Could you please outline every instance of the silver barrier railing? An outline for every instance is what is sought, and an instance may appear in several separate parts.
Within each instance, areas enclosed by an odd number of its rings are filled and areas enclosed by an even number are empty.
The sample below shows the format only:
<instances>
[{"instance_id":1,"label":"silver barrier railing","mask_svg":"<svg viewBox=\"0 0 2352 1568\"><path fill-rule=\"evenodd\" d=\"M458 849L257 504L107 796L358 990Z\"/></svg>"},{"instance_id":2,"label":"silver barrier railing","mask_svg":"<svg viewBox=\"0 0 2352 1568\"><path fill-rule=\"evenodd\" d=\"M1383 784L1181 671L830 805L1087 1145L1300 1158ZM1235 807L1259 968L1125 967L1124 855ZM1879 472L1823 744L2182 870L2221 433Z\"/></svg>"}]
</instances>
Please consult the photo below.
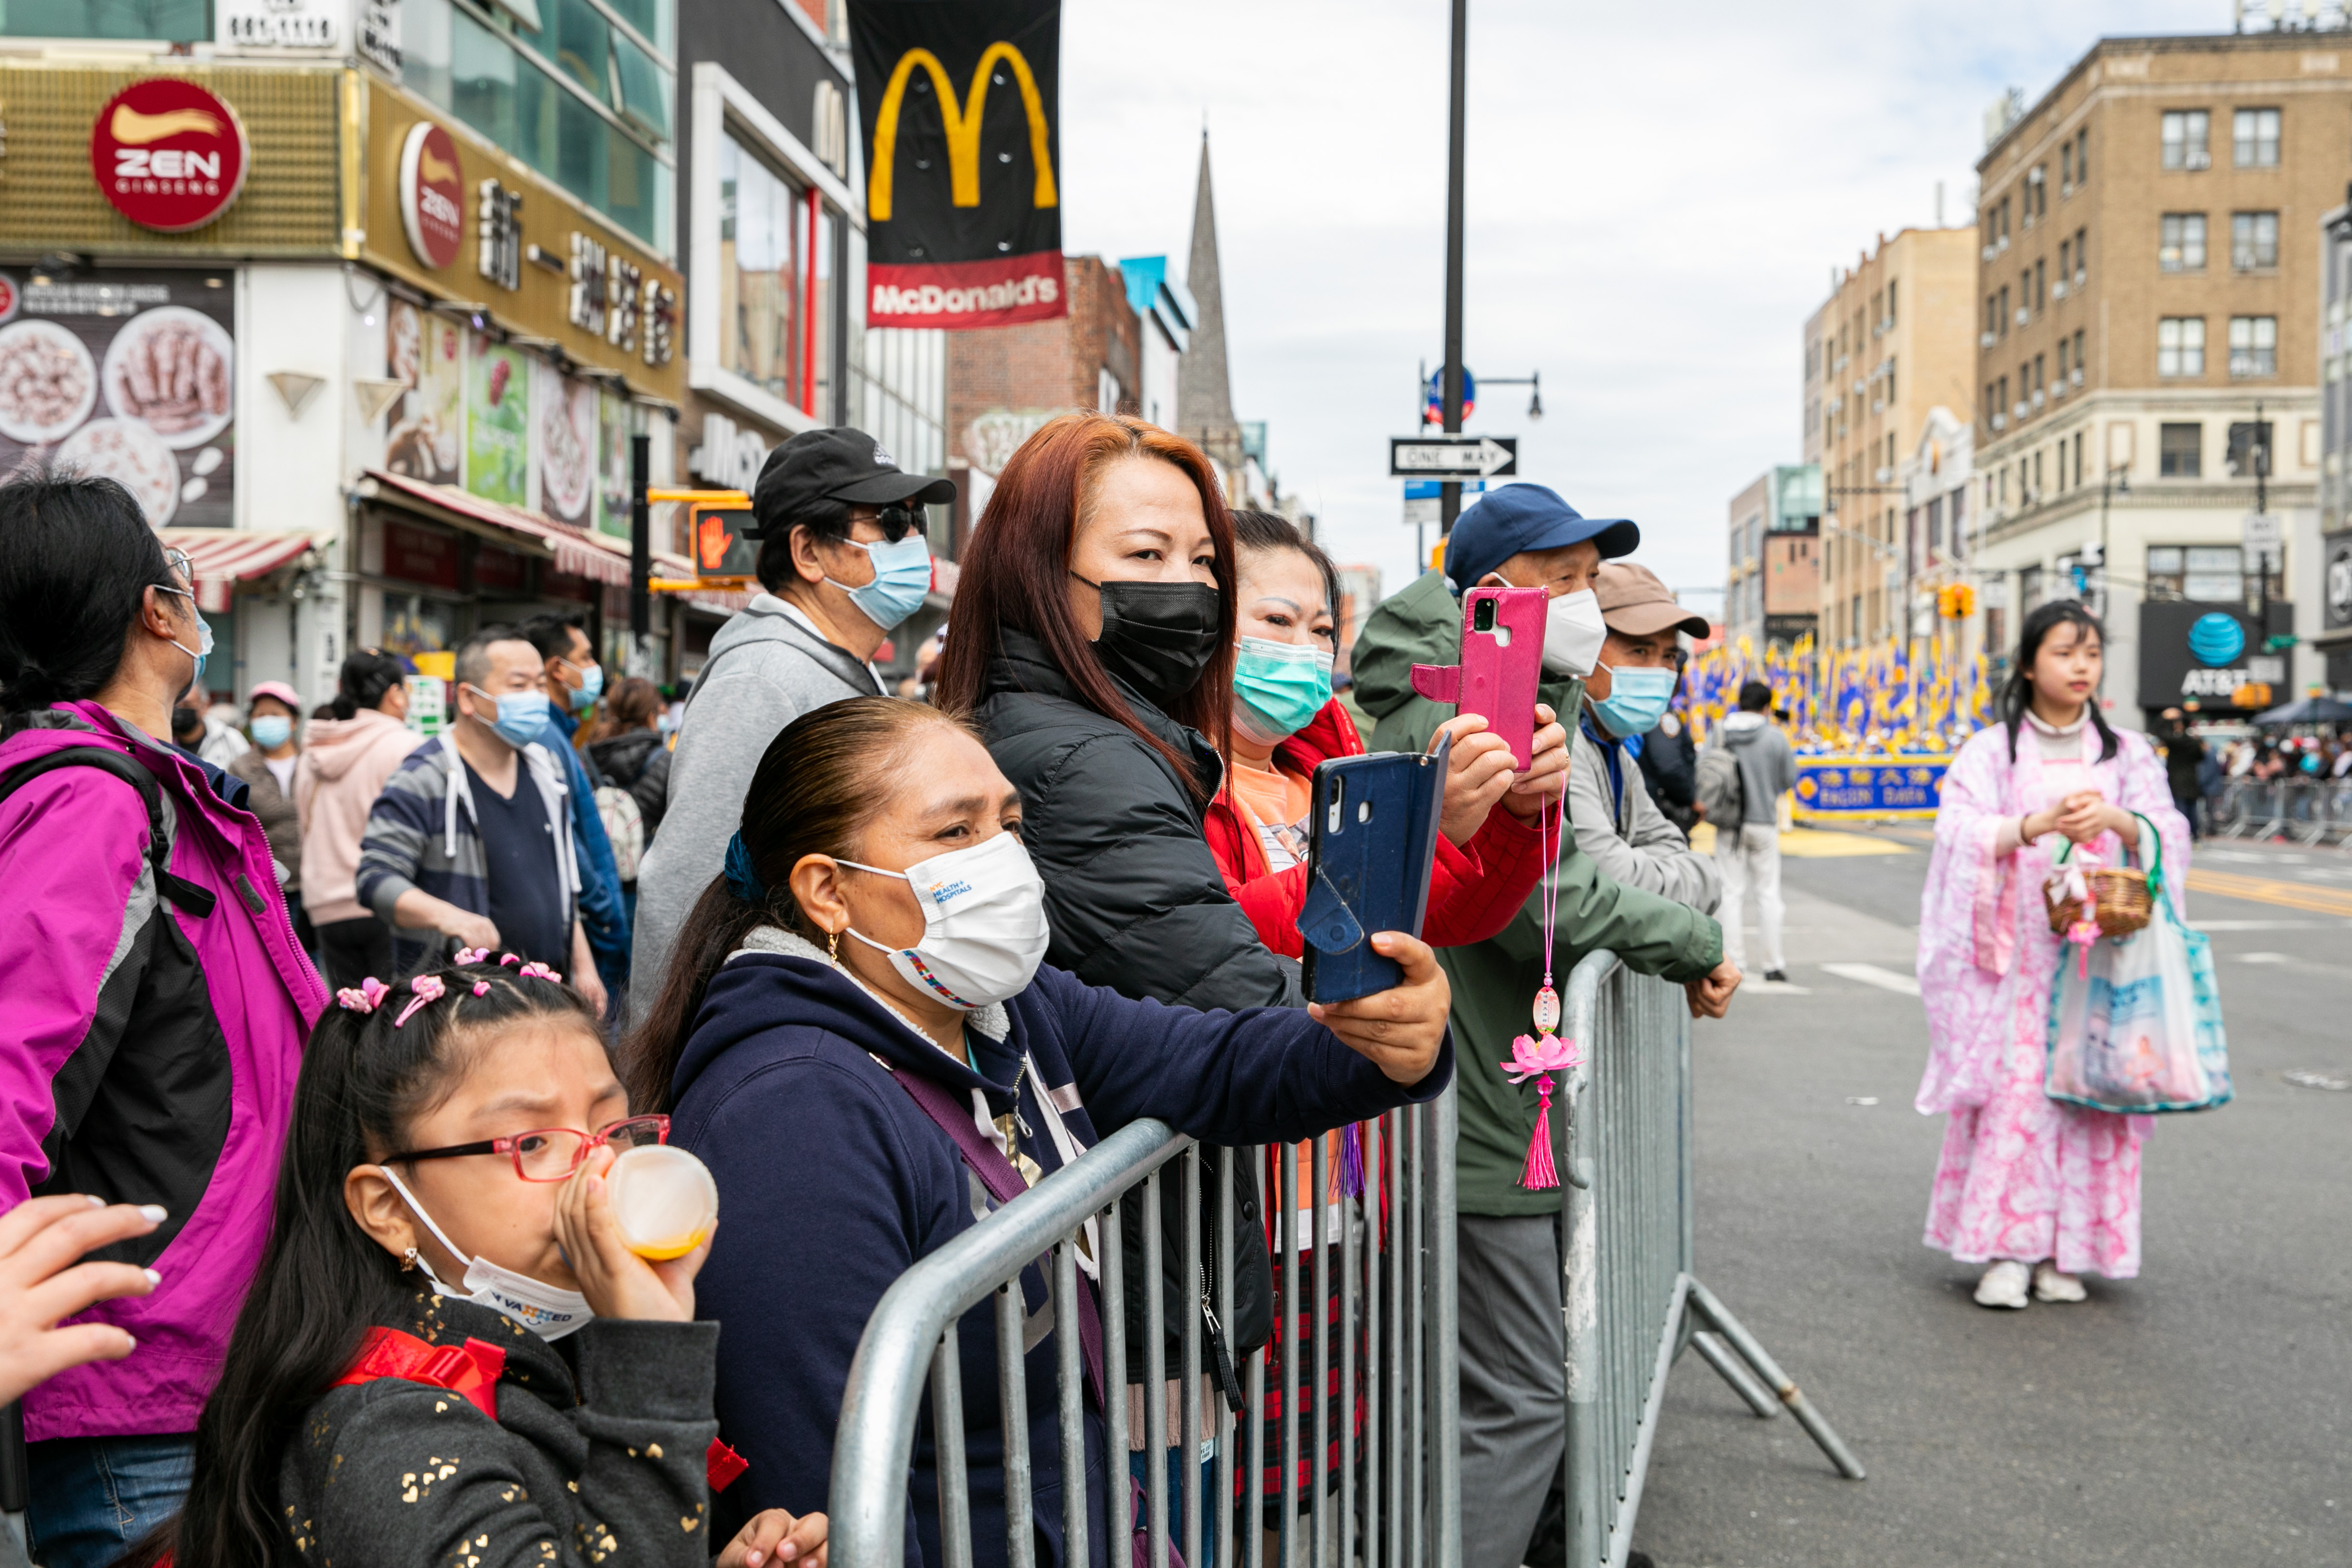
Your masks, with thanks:
<instances>
[{"instance_id":1,"label":"silver barrier railing","mask_svg":"<svg viewBox=\"0 0 2352 1568\"><path fill-rule=\"evenodd\" d=\"M1213 1440L1213 1468L1206 1489L1190 1464L1179 1500L1170 1496L1160 1184L1181 1182L1182 1278L1204 1280L1202 1170L1211 1169L1217 1206L1214 1312L1220 1324L1234 1324L1234 1159L1264 1176L1267 1150L1203 1150L1155 1121L1129 1124L901 1275L875 1307L852 1364L837 1432L830 1495L832 1561L840 1568L902 1568L916 1437L928 1393L941 1568L971 1568L974 1554L963 1411L969 1399L992 1399L1001 1415L1007 1565L1034 1568L1030 1395L1024 1336L1035 1321L1024 1275L1037 1268L1057 1326L1079 1321L1083 1234L1097 1221L1108 1496L1101 1498L1112 1568L1129 1568L1129 1431L1139 1415L1145 1433L1141 1521L1151 1564L1166 1564L1171 1540L1197 1566L1207 1545L1218 1568L1459 1568L1458 1377L1455 1357L1454 1092L1362 1124L1362 1196L1339 1200L1326 1141L1277 1147L1272 1187L1280 1355L1269 1390L1269 1348L1254 1351L1237 1371L1246 1394L1238 1418L1203 1395L1221 1379L1204 1361L1202 1313L1182 1314L1176 1454L1197 1457ZM1079 1333L1053 1333L1054 1438L1065 1475L1083 1475L1087 1414ZM963 1333L990 1333L997 1345L998 1387L966 1389L957 1347ZM1086 1564L1090 1500L1083 1485L1061 1488L1065 1563ZM1144 1269L1141 1355L1127 1343L1124 1280L1129 1268ZM1265 1527L1268 1397L1279 1398L1275 1526ZM1125 1255L1118 1200L1140 1187L1140 1259ZM1313 1418L1302 1431L1298 1391L1311 1378ZM1139 1358L1140 1411L1130 1405L1129 1367ZM1326 1396L1334 1357L1340 1375L1338 1407ZM1303 1500L1297 1456L1314 1456ZM1308 1151L1307 1201L1301 1201L1300 1150ZM965 1324L965 1316L993 1299L989 1320ZM1339 1322L1326 1319L1336 1267ZM1311 1310L1314 1331L1302 1346L1297 1327Z\"/></svg>"},{"instance_id":2,"label":"silver barrier railing","mask_svg":"<svg viewBox=\"0 0 2352 1568\"><path fill-rule=\"evenodd\" d=\"M1568 1430L1564 1466L1568 1568L1622 1568L1627 1561L1670 1368L1685 1344L1696 1347L1760 1418L1788 1407L1844 1477L1864 1479L1863 1467L1765 1350L1694 1276L1690 1024L1680 987L1631 972L1606 950L1588 953L1570 973L1566 1001L1566 1028L1584 1047L1584 1061L1570 1085L1563 1217L1564 1316Z\"/></svg>"},{"instance_id":3,"label":"silver barrier railing","mask_svg":"<svg viewBox=\"0 0 2352 1568\"><path fill-rule=\"evenodd\" d=\"M2209 804L2208 830L2218 837L2286 838L2311 846L2336 840L2352 842L2352 779L2282 778L2266 781L2244 776L2228 781L2219 797Z\"/></svg>"}]
</instances>

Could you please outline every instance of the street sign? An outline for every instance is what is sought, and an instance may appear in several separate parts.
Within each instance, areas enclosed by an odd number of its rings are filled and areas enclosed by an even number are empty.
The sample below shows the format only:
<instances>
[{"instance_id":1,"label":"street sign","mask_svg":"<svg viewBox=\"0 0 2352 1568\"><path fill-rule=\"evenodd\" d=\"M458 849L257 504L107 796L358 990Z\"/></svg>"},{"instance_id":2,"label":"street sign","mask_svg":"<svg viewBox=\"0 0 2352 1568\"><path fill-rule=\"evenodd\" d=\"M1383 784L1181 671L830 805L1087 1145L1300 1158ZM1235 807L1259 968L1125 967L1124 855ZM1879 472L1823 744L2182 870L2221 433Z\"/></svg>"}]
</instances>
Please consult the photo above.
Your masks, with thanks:
<instances>
[{"instance_id":1,"label":"street sign","mask_svg":"<svg viewBox=\"0 0 2352 1568\"><path fill-rule=\"evenodd\" d=\"M1476 479L1517 474L1517 437L1433 435L1411 437L1391 437L1391 477L1446 480Z\"/></svg>"},{"instance_id":2,"label":"street sign","mask_svg":"<svg viewBox=\"0 0 2352 1568\"><path fill-rule=\"evenodd\" d=\"M1443 425L1444 372L1442 368L1430 376L1426 391L1425 424ZM1475 379L1465 366L1463 372L1463 416L1465 419L1473 413L1475 404Z\"/></svg>"},{"instance_id":3,"label":"street sign","mask_svg":"<svg viewBox=\"0 0 2352 1568\"><path fill-rule=\"evenodd\" d=\"M2284 514L2263 513L2247 513L2242 520L2242 543L2249 548L2279 546L2284 542Z\"/></svg>"},{"instance_id":4,"label":"street sign","mask_svg":"<svg viewBox=\"0 0 2352 1568\"><path fill-rule=\"evenodd\" d=\"M1442 481L1427 479L1407 479L1403 487L1403 522L1408 526L1435 525L1440 522ZM1477 499L1487 488L1484 480L1461 481L1461 505L1465 508Z\"/></svg>"}]
</instances>

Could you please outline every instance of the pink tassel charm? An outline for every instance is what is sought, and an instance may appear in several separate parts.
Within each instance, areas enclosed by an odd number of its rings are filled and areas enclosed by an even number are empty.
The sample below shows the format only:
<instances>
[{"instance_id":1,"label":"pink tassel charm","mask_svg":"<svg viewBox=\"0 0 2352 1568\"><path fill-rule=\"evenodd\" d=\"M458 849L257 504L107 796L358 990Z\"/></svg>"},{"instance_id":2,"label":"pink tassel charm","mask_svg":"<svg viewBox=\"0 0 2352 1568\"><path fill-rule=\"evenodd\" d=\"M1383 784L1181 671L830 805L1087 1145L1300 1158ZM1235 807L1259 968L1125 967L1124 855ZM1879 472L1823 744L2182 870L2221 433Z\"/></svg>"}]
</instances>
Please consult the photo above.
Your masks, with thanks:
<instances>
[{"instance_id":1,"label":"pink tassel charm","mask_svg":"<svg viewBox=\"0 0 2352 1568\"><path fill-rule=\"evenodd\" d=\"M1364 1168L1365 1159L1363 1124L1350 1123L1343 1131L1341 1138L1339 1180L1341 1194L1346 1197L1361 1196L1365 1186Z\"/></svg>"},{"instance_id":2,"label":"pink tassel charm","mask_svg":"<svg viewBox=\"0 0 2352 1568\"><path fill-rule=\"evenodd\" d=\"M1549 1110L1553 1080L1548 1074L1538 1079L1539 1110L1518 1185L1527 1190L1540 1191L1558 1189L1559 1183L1551 1150L1551 1136L1549 1124Z\"/></svg>"}]
</instances>

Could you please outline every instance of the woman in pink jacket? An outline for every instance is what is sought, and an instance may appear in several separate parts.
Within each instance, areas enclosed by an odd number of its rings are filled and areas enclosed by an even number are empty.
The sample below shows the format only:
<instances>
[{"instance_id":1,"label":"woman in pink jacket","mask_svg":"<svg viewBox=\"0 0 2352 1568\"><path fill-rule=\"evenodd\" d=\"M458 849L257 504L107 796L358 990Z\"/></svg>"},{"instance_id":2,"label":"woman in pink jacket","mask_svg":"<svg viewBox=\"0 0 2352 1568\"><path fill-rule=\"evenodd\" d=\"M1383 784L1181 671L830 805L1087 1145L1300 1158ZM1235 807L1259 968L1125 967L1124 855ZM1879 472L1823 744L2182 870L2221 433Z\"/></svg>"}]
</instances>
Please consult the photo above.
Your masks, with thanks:
<instances>
[{"instance_id":1,"label":"woman in pink jacket","mask_svg":"<svg viewBox=\"0 0 2352 1568\"><path fill-rule=\"evenodd\" d=\"M163 548L131 495L112 480L34 475L0 486L0 1200L9 1209L35 1194L78 1193L149 1208L160 1223L113 1255L154 1272L152 1293L100 1305L89 1314L136 1340L128 1358L68 1371L25 1397L34 1557L54 1568L99 1568L177 1506L192 1468L191 1432L212 1385L240 1299L266 1239L302 1041L327 995L297 943L260 822L244 807L245 784L167 743L173 702L201 669L211 644L185 557Z\"/></svg>"},{"instance_id":2,"label":"woman in pink jacket","mask_svg":"<svg viewBox=\"0 0 2352 1568\"><path fill-rule=\"evenodd\" d=\"M372 805L400 763L425 739L404 726L408 700L402 661L379 648L362 648L343 660L331 719L314 721L296 771L293 792L302 828L300 883L318 940L322 968L331 987L357 986L364 976L390 976L396 969L390 930L355 896L355 873Z\"/></svg>"}]
</instances>

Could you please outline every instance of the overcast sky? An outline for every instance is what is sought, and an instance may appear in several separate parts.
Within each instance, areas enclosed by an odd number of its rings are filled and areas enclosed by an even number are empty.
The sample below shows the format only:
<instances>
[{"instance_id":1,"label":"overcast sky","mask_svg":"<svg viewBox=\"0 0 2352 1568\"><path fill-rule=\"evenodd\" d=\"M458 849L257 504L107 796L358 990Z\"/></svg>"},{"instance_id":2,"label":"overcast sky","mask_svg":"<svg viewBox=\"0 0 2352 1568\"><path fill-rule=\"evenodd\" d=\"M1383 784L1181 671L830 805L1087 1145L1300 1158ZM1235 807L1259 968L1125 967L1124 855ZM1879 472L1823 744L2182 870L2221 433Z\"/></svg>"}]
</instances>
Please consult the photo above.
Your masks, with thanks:
<instances>
[{"instance_id":1,"label":"overcast sky","mask_svg":"<svg viewBox=\"0 0 2352 1568\"><path fill-rule=\"evenodd\" d=\"M1586 515L1630 515L1643 527L1643 559L1679 589L1722 584L1727 499L1767 466L1800 457L1801 326L1825 296L1831 269L1903 226L1932 224L1939 179L1948 223L1968 223L1984 108L2011 83L2034 100L2099 37L2227 30L2230 0L1991 0L1976 7L1814 0L1797 5L1604 5L1553 0L1470 0L1465 361L1475 374L1544 377L1544 420L1526 419L1526 388L1496 388L1466 428L1520 437L1520 476L1549 484ZM1415 572L1398 482L1386 478L1386 437L1411 432L1417 362L1442 357L1448 16L1446 0L1065 0L1062 88L1065 243L1070 253L1187 255L1202 123L1211 131L1234 403L1239 418L1268 421L1271 467L1321 520L1322 537L1340 560L1377 563L1391 593Z\"/></svg>"}]
</instances>

